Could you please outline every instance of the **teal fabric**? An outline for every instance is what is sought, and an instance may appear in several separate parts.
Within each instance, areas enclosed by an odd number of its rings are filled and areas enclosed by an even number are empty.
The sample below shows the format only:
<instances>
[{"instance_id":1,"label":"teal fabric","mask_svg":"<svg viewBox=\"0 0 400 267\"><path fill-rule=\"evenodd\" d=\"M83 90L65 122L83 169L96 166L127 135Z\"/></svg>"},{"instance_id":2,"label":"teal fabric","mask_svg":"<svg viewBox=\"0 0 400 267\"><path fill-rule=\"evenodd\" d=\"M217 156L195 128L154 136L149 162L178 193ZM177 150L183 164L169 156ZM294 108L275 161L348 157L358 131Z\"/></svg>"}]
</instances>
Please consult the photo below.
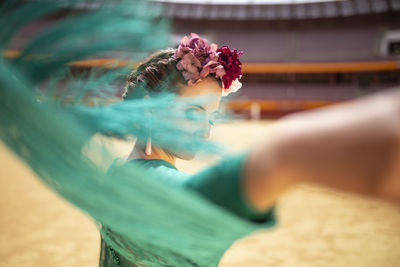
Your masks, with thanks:
<instances>
[{"instance_id":1,"label":"teal fabric","mask_svg":"<svg viewBox=\"0 0 400 267\"><path fill-rule=\"evenodd\" d=\"M131 70L132 65L128 64L126 69L119 69L112 65L82 71L71 67L71 61L115 57L132 62L142 61L149 52L165 48L168 44L170 22L162 17L163 12L150 1L105 1L82 12L63 12L76 8L78 1L68 1L21 1L9 1L1 6L0 49L2 53L18 40L19 31L34 23L61 13L65 15L21 44L21 53L14 59L0 57L0 139L34 171L39 179L64 198L94 220L96 224L106 226L100 230L105 241L128 260L142 266L158 266L168 264L181 267L192 266L191 261L200 266L216 266L224 253L234 241L257 230L259 225L246 220L202 197L209 195L216 199L199 180L196 184L186 184L190 176L177 174L177 170L162 165L147 173L138 165L131 164L107 177L102 167L109 162L111 156L105 144L91 141L95 134L131 139L135 138L146 140L151 130L152 141L155 145L187 151L197 151L200 147L208 156L222 151L215 143L208 146L200 136L191 134L193 129L184 129L182 121L187 119L183 111L188 103L205 103L203 98L181 102L171 95L163 94L147 100L137 99L110 104L110 96L114 96L116 87L120 87L122 77L126 77ZM160 91L170 91L166 86L161 86ZM149 110L152 114L149 122Z\"/></svg>"},{"instance_id":2,"label":"teal fabric","mask_svg":"<svg viewBox=\"0 0 400 267\"><path fill-rule=\"evenodd\" d=\"M139 164L146 169L157 174L160 180L173 186L181 187L194 191L215 204L241 217L256 223L260 223L260 227L273 227L276 223L274 208L271 208L268 212L261 213L254 210L246 199L242 189L242 185L244 174L244 169L247 153L241 155L228 157L217 164L193 175L189 175L179 171L171 163L161 160L152 160L138 159L130 161L124 164ZM101 246L99 267L131 267L138 266L128 260L118 253L101 238ZM108 171L111 173L119 168L114 162ZM188 263L193 266L199 266L187 259Z\"/></svg>"},{"instance_id":3,"label":"teal fabric","mask_svg":"<svg viewBox=\"0 0 400 267\"><path fill-rule=\"evenodd\" d=\"M245 162L247 158L247 154L240 154L242 155L228 157L217 164L198 173L190 177L186 182L185 186L197 192L210 201L222 207L243 218L256 222L265 223L269 225L275 225L275 220L274 209L261 213L253 209L246 198L244 193L242 184L243 182Z\"/></svg>"}]
</instances>

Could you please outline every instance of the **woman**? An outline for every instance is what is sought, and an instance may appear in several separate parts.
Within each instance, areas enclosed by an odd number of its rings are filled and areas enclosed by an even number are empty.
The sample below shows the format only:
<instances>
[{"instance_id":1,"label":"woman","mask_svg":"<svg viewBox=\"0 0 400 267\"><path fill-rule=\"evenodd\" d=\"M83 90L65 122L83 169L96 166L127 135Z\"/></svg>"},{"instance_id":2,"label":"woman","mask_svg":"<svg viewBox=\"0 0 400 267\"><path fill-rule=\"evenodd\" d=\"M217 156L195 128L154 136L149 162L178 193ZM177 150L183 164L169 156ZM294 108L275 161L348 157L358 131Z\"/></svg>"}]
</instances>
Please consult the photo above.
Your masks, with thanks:
<instances>
[{"instance_id":1,"label":"woman","mask_svg":"<svg viewBox=\"0 0 400 267\"><path fill-rule=\"evenodd\" d=\"M176 158L191 159L197 151L173 147L160 147L153 144L151 132L145 140L138 140L128 158L127 164L134 161L154 171L175 186L183 186L199 193L209 200L241 217L271 226L274 220L272 208L279 195L291 186L298 183L315 183L335 188L379 197L383 199L400 203L400 109L400 91L398 90L333 107L289 116L272 126L273 135L245 154L227 159L218 164L192 176L185 175L176 170L175 165ZM225 46L219 49L214 43L210 45L196 34L191 34L190 38L184 36L177 50L173 49L157 52L135 70L129 77L124 98L129 99L153 97L165 88L183 99L194 99L208 97L200 104L189 101L185 109L187 124L195 137L207 139L222 96L238 90L241 85L238 80L242 74L238 57L242 54ZM136 266L120 255L102 240L100 266ZM112 166L111 172L118 167Z\"/></svg>"},{"instance_id":2,"label":"woman","mask_svg":"<svg viewBox=\"0 0 400 267\"><path fill-rule=\"evenodd\" d=\"M179 122L181 127L189 130L194 139L207 139L210 135L210 131L214 118L218 112L221 97L238 90L241 86L238 80L241 76L241 63L238 58L242 53L224 46L219 50L215 44L208 45L207 41L192 33L190 38L184 36L178 49L169 49L157 52L152 55L129 76L124 96L124 100L155 97L161 92L169 91L184 99L185 106L183 111L185 120ZM274 221L272 211L255 212L239 194L239 184L242 156L228 164L207 170L189 178L184 174L178 171L174 166L177 158L188 160L192 159L199 148L170 146L166 148L154 145L151 141L152 135L151 132L146 140L138 140L127 159L127 163L139 163L145 167L157 172L161 180L170 177L170 183L176 186L184 186L192 189L202 194L215 203L241 216L251 219L270 223ZM100 260L100 266L132 266L133 264L119 254L102 240ZM224 177L231 180L230 196L223 192L215 192L208 190L211 188L218 189L217 185L211 186L210 182L222 181ZM115 164L109 169L110 173L119 168Z\"/></svg>"}]
</instances>

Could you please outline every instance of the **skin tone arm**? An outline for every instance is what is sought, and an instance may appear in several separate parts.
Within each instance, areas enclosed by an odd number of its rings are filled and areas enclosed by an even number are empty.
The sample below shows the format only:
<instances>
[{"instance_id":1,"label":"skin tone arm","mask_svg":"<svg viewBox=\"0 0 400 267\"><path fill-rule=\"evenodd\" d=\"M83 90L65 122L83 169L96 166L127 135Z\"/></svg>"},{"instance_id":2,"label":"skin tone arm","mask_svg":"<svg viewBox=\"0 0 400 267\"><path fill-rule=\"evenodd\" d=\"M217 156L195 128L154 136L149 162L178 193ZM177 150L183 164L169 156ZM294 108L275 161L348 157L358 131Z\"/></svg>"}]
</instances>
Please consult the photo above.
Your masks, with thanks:
<instances>
[{"instance_id":1,"label":"skin tone arm","mask_svg":"<svg viewBox=\"0 0 400 267\"><path fill-rule=\"evenodd\" d=\"M269 208L285 190L298 183L311 183L356 193L377 197L400 205L400 88L377 94L347 103L313 111L305 112L285 117L277 123L272 126L271 135L252 151L246 163L246 173L244 183L244 190L248 199L255 208L261 211Z\"/></svg>"}]
</instances>

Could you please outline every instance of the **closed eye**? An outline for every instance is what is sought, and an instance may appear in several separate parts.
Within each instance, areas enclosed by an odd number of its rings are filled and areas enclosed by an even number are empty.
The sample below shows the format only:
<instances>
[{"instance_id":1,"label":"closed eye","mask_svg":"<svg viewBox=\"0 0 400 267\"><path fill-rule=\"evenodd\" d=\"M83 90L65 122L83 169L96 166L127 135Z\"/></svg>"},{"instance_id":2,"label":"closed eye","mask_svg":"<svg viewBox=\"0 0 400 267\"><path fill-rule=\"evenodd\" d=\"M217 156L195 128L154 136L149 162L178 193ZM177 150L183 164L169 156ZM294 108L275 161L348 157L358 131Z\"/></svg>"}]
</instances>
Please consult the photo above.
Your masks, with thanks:
<instances>
[{"instance_id":1,"label":"closed eye","mask_svg":"<svg viewBox=\"0 0 400 267\"><path fill-rule=\"evenodd\" d=\"M202 119L202 116L204 116L204 111L200 110L196 108L189 108L184 111L185 115L186 118L193 121L198 121Z\"/></svg>"}]
</instances>

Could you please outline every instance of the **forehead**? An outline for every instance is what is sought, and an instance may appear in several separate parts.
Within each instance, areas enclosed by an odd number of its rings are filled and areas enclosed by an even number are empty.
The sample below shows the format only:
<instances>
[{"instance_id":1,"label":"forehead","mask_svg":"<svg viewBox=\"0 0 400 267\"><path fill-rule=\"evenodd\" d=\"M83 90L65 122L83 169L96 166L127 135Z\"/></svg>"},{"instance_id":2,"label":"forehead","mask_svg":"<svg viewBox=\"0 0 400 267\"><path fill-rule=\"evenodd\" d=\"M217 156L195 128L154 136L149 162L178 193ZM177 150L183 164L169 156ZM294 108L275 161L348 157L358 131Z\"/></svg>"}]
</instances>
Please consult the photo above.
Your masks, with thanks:
<instances>
[{"instance_id":1,"label":"forehead","mask_svg":"<svg viewBox=\"0 0 400 267\"><path fill-rule=\"evenodd\" d=\"M222 93L222 89L216 80L212 78L208 78L193 86L186 86L181 88L179 95L183 97L192 97L204 95L208 95L212 94L221 95Z\"/></svg>"},{"instance_id":2,"label":"forehead","mask_svg":"<svg viewBox=\"0 0 400 267\"><path fill-rule=\"evenodd\" d=\"M222 94L222 89L216 80L212 78L208 78L200 82L194 86L186 86L180 89L179 97L187 98L191 102L196 102L206 109L207 111L212 112L218 109Z\"/></svg>"}]
</instances>

